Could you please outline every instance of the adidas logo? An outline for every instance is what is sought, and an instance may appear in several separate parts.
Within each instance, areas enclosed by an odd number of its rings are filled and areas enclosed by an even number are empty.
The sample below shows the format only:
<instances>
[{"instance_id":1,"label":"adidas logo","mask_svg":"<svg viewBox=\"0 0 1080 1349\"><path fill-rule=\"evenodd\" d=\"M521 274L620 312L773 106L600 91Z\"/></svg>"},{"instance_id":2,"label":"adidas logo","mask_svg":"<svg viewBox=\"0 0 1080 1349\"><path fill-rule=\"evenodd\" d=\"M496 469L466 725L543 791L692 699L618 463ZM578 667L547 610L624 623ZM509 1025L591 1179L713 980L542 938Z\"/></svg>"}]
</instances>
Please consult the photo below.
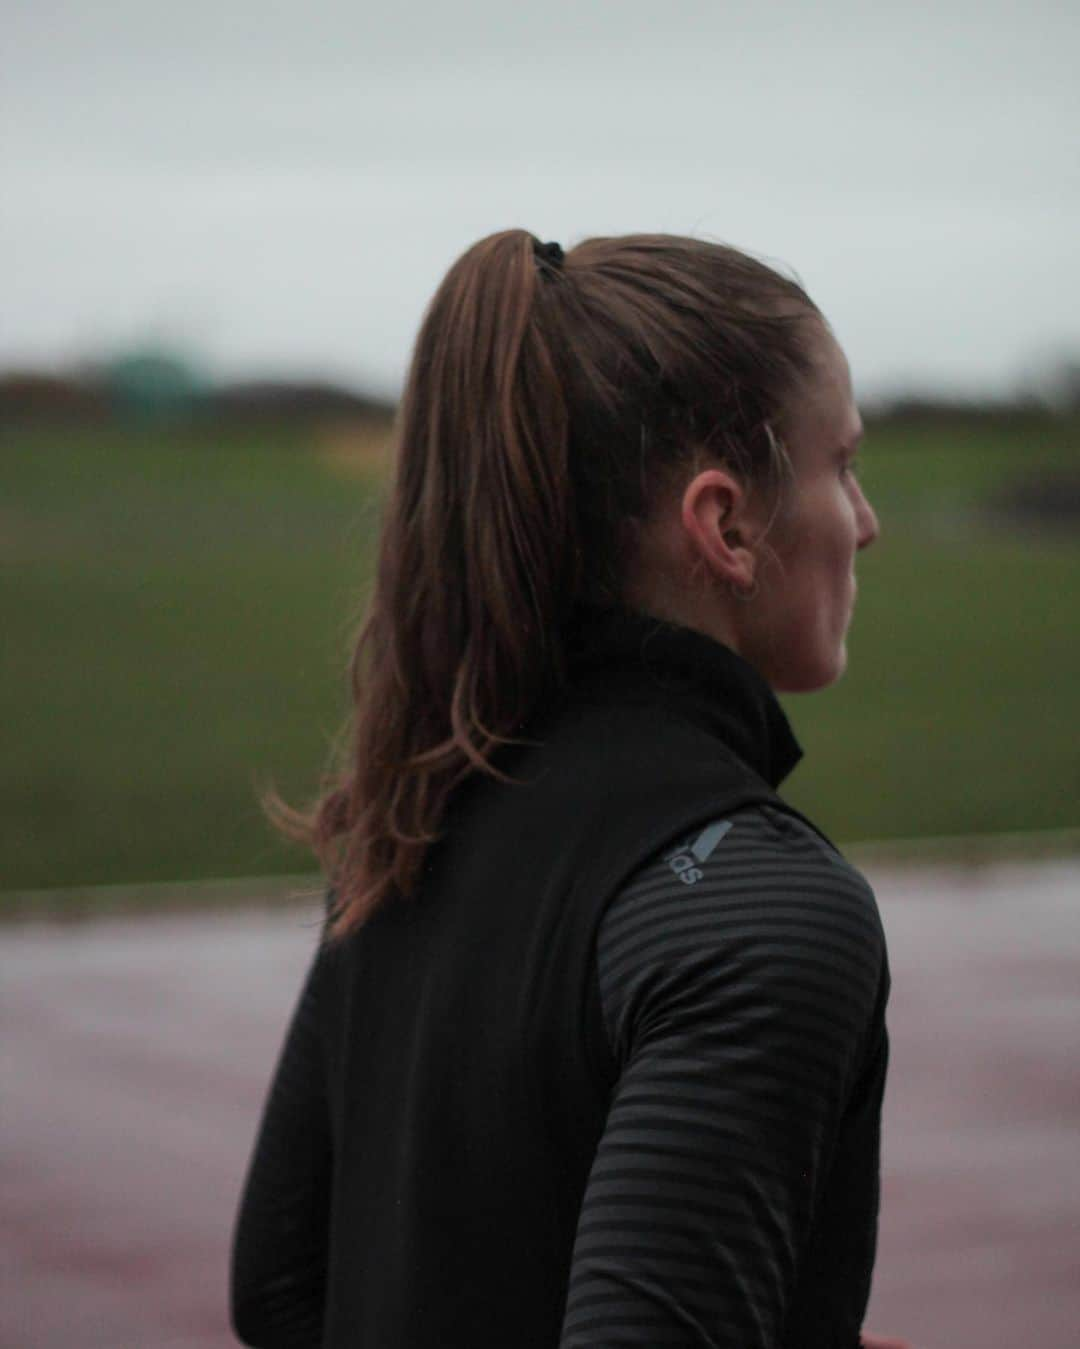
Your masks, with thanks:
<instances>
[{"instance_id":1,"label":"adidas logo","mask_svg":"<svg viewBox=\"0 0 1080 1349\"><path fill-rule=\"evenodd\" d=\"M703 878L702 867L712 854L719 843L733 827L731 820L721 820L709 825L695 840L682 844L674 850L664 855L664 859L673 873L685 884L691 885Z\"/></svg>"}]
</instances>

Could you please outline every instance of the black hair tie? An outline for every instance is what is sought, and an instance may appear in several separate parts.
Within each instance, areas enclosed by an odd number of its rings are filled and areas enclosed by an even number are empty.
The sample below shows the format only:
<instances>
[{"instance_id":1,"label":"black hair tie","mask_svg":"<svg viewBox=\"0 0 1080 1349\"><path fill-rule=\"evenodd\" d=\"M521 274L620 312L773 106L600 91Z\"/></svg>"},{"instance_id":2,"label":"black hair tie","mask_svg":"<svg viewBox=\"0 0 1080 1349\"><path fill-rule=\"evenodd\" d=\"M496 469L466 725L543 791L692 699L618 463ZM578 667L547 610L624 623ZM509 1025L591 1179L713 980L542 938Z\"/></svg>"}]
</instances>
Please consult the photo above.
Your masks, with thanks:
<instances>
[{"instance_id":1,"label":"black hair tie","mask_svg":"<svg viewBox=\"0 0 1080 1349\"><path fill-rule=\"evenodd\" d=\"M546 263L556 269L560 268L565 256L562 247L556 242L543 243L534 241L534 255L538 262Z\"/></svg>"}]
</instances>

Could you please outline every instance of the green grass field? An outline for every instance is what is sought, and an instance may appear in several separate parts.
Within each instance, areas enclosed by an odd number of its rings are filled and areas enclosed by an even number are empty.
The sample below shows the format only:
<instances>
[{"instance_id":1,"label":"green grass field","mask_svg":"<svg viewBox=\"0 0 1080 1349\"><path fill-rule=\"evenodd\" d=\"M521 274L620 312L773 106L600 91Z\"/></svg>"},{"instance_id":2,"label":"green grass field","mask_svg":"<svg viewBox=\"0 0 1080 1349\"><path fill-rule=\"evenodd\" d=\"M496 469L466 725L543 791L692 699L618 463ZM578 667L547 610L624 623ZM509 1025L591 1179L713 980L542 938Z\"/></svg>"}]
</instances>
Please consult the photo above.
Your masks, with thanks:
<instances>
[{"instance_id":1,"label":"green grass field","mask_svg":"<svg viewBox=\"0 0 1080 1349\"><path fill-rule=\"evenodd\" d=\"M289 799L302 800L313 790L345 711L343 670L368 575L385 455L377 436L346 438L294 428L264 434L198 428L11 429L0 436L0 547L3 553L3 755L0 764L0 890L301 871L310 859L274 838L257 804L257 790L273 781ZM1002 485L1045 470L1077 468L1080 426L1049 421L1024 428L990 425L870 429L863 480L882 520L883 538L863 557L849 673L835 689L786 702L808 756L789 783L789 796L841 840L1048 829L1080 825L1080 540L1005 527L984 516L981 505Z\"/></svg>"}]
</instances>

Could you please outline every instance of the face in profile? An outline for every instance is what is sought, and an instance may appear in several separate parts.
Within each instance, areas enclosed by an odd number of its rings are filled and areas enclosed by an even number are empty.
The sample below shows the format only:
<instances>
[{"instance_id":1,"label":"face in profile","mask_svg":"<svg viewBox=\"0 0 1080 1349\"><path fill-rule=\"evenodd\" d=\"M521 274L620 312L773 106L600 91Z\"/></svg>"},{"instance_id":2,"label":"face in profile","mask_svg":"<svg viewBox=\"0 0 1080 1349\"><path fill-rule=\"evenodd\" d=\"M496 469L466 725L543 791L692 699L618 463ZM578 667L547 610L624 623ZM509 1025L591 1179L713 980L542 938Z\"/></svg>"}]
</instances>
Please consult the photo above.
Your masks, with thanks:
<instances>
[{"instance_id":1,"label":"face in profile","mask_svg":"<svg viewBox=\"0 0 1080 1349\"><path fill-rule=\"evenodd\" d=\"M760 554L757 593L744 609L740 649L779 692L803 692L825 687L840 677L847 663L846 638L856 597L855 561L857 552L878 537L878 521L856 477L853 463L863 430L853 395L848 361L832 334L821 325L814 338L814 372L794 395L787 417L785 441L795 476Z\"/></svg>"}]
</instances>

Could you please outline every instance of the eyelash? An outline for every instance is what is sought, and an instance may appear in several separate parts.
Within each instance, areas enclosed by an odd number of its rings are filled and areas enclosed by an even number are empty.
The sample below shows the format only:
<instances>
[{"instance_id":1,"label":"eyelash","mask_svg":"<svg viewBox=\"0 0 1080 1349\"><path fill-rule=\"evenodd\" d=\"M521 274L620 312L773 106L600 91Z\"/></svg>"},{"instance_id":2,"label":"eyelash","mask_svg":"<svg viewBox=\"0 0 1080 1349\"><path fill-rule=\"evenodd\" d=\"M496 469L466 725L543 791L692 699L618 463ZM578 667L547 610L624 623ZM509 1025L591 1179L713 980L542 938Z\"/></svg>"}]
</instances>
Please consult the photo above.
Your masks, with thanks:
<instances>
[{"instance_id":1,"label":"eyelash","mask_svg":"<svg viewBox=\"0 0 1080 1349\"><path fill-rule=\"evenodd\" d=\"M861 462L858 456L853 456L843 464L841 471L842 476L848 474L857 477L861 470Z\"/></svg>"}]
</instances>

